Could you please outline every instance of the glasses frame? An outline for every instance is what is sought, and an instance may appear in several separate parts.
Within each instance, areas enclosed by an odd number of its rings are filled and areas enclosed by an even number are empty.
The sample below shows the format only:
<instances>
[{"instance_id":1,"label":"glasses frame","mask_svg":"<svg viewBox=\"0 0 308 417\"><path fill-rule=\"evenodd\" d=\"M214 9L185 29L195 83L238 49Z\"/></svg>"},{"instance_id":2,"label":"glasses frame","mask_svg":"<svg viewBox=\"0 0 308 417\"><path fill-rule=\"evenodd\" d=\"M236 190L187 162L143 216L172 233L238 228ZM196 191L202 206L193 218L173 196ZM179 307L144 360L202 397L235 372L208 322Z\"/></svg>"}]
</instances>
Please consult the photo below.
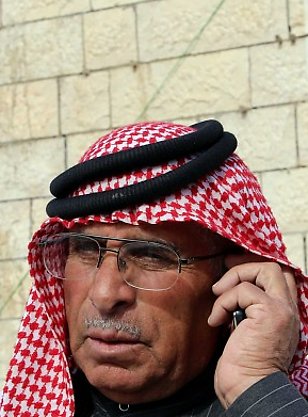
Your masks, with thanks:
<instances>
[{"instance_id":1,"label":"glasses frame","mask_svg":"<svg viewBox=\"0 0 308 417\"><path fill-rule=\"evenodd\" d=\"M117 266L120 273L121 271L119 261L119 252L121 251L122 247L130 243L149 243L166 248L172 251L176 255L178 262L178 267L177 271L180 275L183 266L192 265L194 262L208 260L225 255L226 251L221 251L207 255L193 256L185 258L181 257L180 253L177 248L170 244L163 242L151 240L139 239L118 238L90 235L74 232L64 232L43 238L39 241L38 245L43 248L56 237L64 238L75 237L87 238L93 241L97 244L99 250L96 268L99 269L103 260L103 253L110 252L117 255ZM124 244L118 248L107 248L101 246L100 241L108 241L123 242ZM161 291L169 289L176 283L177 279L172 286L165 289L149 289L136 286L124 280L129 286L140 289L154 291ZM46 270L50 273L45 261L45 257L43 255L43 262Z\"/></svg>"}]
</instances>

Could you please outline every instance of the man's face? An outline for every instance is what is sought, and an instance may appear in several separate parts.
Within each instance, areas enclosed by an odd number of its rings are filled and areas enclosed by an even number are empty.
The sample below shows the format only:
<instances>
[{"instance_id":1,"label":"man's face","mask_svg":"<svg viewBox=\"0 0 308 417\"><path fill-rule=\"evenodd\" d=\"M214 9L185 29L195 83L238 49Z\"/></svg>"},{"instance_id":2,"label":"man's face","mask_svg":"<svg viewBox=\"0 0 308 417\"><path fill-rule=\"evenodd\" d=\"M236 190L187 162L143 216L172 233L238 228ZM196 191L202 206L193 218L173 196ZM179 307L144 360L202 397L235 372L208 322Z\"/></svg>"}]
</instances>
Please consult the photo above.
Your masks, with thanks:
<instances>
[{"instance_id":1,"label":"man's face","mask_svg":"<svg viewBox=\"0 0 308 417\"><path fill-rule=\"evenodd\" d=\"M109 398L122 403L136 403L154 400L170 395L200 373L210 361L216 346L218 337L218 330L208 326L207 321L214 299L211 289L212 284L220 277L223 259L200 261L188 266L183 267L176 284L170 289L165 291L147 291L130 287L123 280L118 270L115 253L107 252L100 267L91 278L64 281L65 302L71 350L75 361L85 374L89 382ZM165 223L158 225L133 226L119 223L120 224L95 224L83 228L82 233L89 235L119 238L157 240L173 244L183 258L194 256L211 254L219 250L219 238L195 224ZM78 265L68 262L65 271L67 279L79 274ZM122 242L108 241L107 247L117 249Z\"/></svg>"}]
</instances>

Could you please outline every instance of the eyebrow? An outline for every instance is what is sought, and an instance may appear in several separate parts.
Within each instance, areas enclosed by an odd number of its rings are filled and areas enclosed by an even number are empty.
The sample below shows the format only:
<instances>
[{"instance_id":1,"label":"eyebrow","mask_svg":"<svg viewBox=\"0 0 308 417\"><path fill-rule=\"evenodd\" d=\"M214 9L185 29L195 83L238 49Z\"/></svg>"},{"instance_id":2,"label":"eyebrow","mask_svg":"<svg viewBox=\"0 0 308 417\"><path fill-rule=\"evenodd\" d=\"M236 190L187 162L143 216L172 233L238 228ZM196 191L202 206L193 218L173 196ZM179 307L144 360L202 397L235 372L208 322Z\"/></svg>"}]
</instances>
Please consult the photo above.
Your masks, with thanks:
<instances>
[{"instance_id":1,"label":"eyebrow","mask_svg":"<svg viewBox=\"0 0 308 417\"><path fill-rule=\"evenodd\" d=\"M74 229L75 230L70 230L70 232L75 233L73 232L84 234L84 235L94 237L92 238L104 239L108 240L108 238L113 239L119 239L121 242L121 239L128 240L126 241L134 240L148 242L158 243L163 244L172 248L176 250L177 251L179 251L179 249L175 244L174 242L170 241L157 237L152 237L151 235L145 236L139 236L135 234L131 236L127 237L119 238L112 236L106 235L102 236L90 233L91 232L86 232L85 228L86 227L77 225L79 226Z\"/></svg>"}]
</instances>

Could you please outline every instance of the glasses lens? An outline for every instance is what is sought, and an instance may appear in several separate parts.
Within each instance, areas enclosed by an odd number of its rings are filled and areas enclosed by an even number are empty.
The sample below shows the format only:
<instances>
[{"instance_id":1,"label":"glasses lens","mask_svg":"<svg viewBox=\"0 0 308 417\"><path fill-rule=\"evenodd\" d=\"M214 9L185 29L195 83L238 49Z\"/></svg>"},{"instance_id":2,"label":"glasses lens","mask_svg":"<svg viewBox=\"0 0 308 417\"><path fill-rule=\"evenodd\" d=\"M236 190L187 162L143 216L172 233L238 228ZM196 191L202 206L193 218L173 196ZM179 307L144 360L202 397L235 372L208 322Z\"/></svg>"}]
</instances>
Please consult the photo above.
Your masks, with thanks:
<instances>
[{"instance_id":1,"label":"glasses lens","mask_svg":"<svg viewBox=\"0 0 308 417\"><path fill-rule=\"evenodd\" d=\"M85 266L87 265L92 268L97 266L98 259L99 253L99 246L96 240L90 237L81 235L79 236L71 236L69 239L69 244L67 262L78 262Z\"/></svg>"},{"instance_id":2,"label":"glasses lens","mask_svg":"<svg viewBox=\"0 0 308 417\"><path fill-rule=\"evenodd\" d=\"M171 288L175 283L178 277L179 261L177 253L171 248L165 245L153 242L131 242L122 246L119 252L118 259L118 266L123 275L124 280L130 285L137 288L144 289L161 290Z\"/></svg>"},{"instance_id":3,"label":"glasses lens","mask_svg":"<svg viewBox=\"0 0 308 417\"><path fill-rule=\"evenodd\" d=\"M43 247L42 254L45 267L48 273L52 276L60 279L64 279L64 274L65 268L68 252L69 240L67 237L60 235L55 235L44 242Z\"/></svg>"},{"instance_id":4,"label":"glasses lens","mask_svg":"<svg viewBox=\"0 0 308 417\"><path fill-rule=\"evenodd\" d=\"M96 241L86 236L63 235L59 234L54 236L46 241L44 244L43 253L44 264L48 272L53 276L60 279L66 279L65 272L66 267L73 266L78 266L78 274L70 275L70 279L80 279L92 271L97 265L99 253L99 247Z\"/></svg>"}]
</instances>

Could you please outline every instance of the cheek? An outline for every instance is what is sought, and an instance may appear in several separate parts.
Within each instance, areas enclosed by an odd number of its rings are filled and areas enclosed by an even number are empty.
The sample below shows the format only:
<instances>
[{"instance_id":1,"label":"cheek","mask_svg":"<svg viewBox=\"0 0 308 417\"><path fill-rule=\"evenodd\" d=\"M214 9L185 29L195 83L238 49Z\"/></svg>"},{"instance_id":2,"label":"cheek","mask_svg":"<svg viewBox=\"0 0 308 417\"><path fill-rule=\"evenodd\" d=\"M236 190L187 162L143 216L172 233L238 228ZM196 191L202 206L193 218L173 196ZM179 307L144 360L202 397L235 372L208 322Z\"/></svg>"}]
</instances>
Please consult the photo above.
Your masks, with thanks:
<instances>
[{"instance_id":1,"label":"cheek","mask_svg":"<svg viewBox=\"0 0 308 417\"><path fill-rule=\"evenodd\" d=\"M165 371L165 375L169 374L171 383L184 382L191 379L207 366L213 356L218 336L218 330L208 326L207 321L213 302L214 297L211 292L206 290L201 294L196 292L187 286L182 286L183 291L179 291L180 287L178 287L176 292L162 294L154 307L152 302L152 308L148 316L151 324L152 336L157 337L154 341L152 350L157 359L156 367L161 366Z\"/></svg>"},{"instance_id":2,"label":"cheek","mask_svg":"<svg viewBox=\"0 0 308 417\"><path fill-rule=\"evenodd\" d=\"M200 343L206 344L211 333L216 333L207 325L207 319L210 313L214 300L214 296L210 288L196 290L190 286L185 285L185 282L179 284L175 289L161 294L152 303L152 312L150 309L148 316L153 325L154 331L153 333L157 335L157 345L165 355L186 356L193 350L196 350Z\"/></svg>"},{"instance_id":3,"label":"cheek","mask_svg":"<svg viewBox=\"0 0 308 417\"><path fill-rule=\"evenodd\" d=\"M186 341L186 346L195 351L203 347L207 348L212 339L216 340L216 330L210 327L207 322L209 316L214 302L215 298L211 288L211 283L208 283L208 279L199 278L194 275L188 282L183 280L181 284L181 291L182 297L178 297L181 301L174 308L175 315L179 321L177 330L182 334Z\"/></svg>"},{"instance_id":4,"label":"cheek","mask_svg":"<svg viewBox=\"0 0 308 417\"><path fill-rule=\"evenodd\" d=\"M82 330L82 319L81 315L84 308L86 302L89 289L85 282L79 281L64 281L63 287L64 291L64 297L66 317L67 320L70 339L71 348L73 351L76 347L75 346L80 338L80 334Z\"/></svg>"},{"instance_id":5,"label":"cheek","mask_svg":"<svg viewBox=\"0 0 308 417\"><path fill-rule=\"evenodd\" d=\"M89 279L71 279L63 281L64 296L67 316L68 318L75 314L76 316L80 310L80 308L86 298L87 298L91 283ZM78 276L80 272L78 268L67 265L65 269L65 276L70 278Z\"/></svg>"}]
</instances>

